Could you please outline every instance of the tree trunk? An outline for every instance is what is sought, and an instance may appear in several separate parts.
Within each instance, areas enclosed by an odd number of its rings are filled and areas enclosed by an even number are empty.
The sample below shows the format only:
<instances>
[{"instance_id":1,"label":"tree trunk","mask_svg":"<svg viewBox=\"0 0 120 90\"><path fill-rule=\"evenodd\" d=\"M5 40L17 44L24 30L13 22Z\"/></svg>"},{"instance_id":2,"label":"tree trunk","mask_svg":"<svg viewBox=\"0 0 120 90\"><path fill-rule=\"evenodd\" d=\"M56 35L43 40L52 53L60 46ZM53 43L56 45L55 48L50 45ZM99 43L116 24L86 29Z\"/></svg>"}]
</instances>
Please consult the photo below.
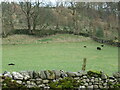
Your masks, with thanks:
<instances>
[{"instance_id":1,"label":"tree trunk","mask_svg":"<svg viewBox=\"0 0 120 90\"><path fill-rule=\"evenodd\" d=\"M27 25L29 33L30 34L32 34L31 26L29 17L27 17Z\"/></svg>"}]
</instances>

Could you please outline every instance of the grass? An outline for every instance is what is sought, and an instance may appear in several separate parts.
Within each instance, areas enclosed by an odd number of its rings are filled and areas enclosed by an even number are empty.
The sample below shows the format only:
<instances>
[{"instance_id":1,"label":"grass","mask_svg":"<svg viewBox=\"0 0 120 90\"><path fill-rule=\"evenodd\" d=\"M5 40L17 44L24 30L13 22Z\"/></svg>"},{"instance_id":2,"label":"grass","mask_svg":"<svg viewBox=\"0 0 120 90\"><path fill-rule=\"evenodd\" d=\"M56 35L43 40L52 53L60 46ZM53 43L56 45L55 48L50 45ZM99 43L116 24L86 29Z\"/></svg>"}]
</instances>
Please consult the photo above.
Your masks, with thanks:
<instances>
[{"instance_id":1,"label":"grass","mask_svg":"<svg viewBox=\"0 0 120 90\"><path fill-rule=\"evenodd\" d=\"M73 71L77 71L81 70L82 65L83 61L83 58L87 58L87 65L86 69L89 70L101 70L110 75L114 72L116 72L118 68L118 48L113 46L105 45L101 51L96 50L96 47L102 45L96 42L95 42L88 38L86 40L86 37L77 36L65 34L63 35L57 35L44 38L40 38L35 41L39 42L37 43L25 44L12 45L8 44L7 45L3 45L3 59L2 63L3 71L15 71L34 70L38 71L41 70L54 70L52 69L59 70ZM12 63L10 62L15 63L15 66L8 66L9 63ZM40 42L39 39L45 42L47 41L49 43L39 43ZM82 47L87 44L87 48Z\"/></svg>"}]
</instances>

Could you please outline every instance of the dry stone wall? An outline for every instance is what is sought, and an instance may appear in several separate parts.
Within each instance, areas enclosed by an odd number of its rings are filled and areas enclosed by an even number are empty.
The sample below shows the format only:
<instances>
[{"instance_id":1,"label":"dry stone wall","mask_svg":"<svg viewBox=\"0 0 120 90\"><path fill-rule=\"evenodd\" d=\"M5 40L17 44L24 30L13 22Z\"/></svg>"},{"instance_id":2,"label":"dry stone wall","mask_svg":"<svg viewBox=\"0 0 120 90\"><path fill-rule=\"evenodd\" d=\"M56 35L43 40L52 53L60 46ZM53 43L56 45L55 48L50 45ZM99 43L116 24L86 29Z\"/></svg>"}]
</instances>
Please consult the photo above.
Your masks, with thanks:
<instances>
[{"instance_id":1,"label":"dry stone wall","mask_svg":"<svg viewBox=\"0 0 120 90\"><path fill-rule=\"evenodd\" d=\"M46 70L42 71L29 71L13 72L6 72L6 71L2 74L0 76L1 78L2 76L1 83L4 82L5 78L8 77L12 79L12 81L16 81L19 84L26 86L28 88L32 88L34 87L48 89L53 88L48 84L54 82L52 83L58 82L63 79L67 77L69 77L75 80L77 81L75 82L81 82L81 83L78 87L77 85L77 89L84 88L92 88L92 89L96 88L100 89L105 88L120 88L120 73L114 73L113 76L109 76L100 71L101 72L97 72L91 71L85 72L81 71L77 72L66 72L62 70ZM5 82L4 84L6 85ZM3 84L2 86L4 86Z\"/></svg>"}]
</instances>

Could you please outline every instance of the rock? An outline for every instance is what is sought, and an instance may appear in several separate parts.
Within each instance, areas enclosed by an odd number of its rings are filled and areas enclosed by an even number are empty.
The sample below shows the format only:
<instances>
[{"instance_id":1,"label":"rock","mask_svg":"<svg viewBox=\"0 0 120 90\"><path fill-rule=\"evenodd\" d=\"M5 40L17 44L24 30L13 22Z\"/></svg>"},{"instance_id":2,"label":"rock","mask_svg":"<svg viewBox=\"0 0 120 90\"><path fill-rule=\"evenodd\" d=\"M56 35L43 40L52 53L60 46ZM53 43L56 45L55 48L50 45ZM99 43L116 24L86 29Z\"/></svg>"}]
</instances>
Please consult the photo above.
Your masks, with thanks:
<instances>
[{"instance_id":1,"label":"rock","mask_svg":"<svg viewBox=\"0 0 120 90\"><path fill-rule=\"evenodd\" d=\"M49 83L49 80L43 80L43 84L45 84Z\"/></svg>"},{"instance_id":2,"label":"rock","mask_svg":"<svg viewBox=\"0 0 120 90\"><path fill-rule=\"evenodd\" d=\"M103 86L101 85L98 86L100 87L98 88L103 89Z\"/></svg>"},{"instance_id":3,"label":"rock","mask_svg":"<svg viewBox=\"0 0 120 90\"><path fill-rule=\"evenodd\" d=\"M40 77L43 79L46 79L47 78L44 72L45 71L41 71L40 73Z\"/></svg>"},{"instance_id":4,"label":"rock","mask_svg":"<svg viewBox=\"0 0 120 90\"><path fill-rule=\"evenodd\" d=\"M117 81L120 82L120 78L117 78Z\"/></svg>"},{"instance_id":5,"label":"rock","mask_svg":"<svg viewBox=\"0 0 120 90\"><path fill-rule=\"evenodd\" d=\"M86 79L83 79L82 82L86 83Z\"/></svg>"},{"instance_id":6,"label":"rock","mask_svg":"<svg viewBox=\"0 0 120 90\"><path fill-rule=\"evenodd\" d=\"M86 79L86 82L90 82L90 80L88 79Z\"/></svg>"},{"instance_id":7,"label":"rock","mask_svg":"<svg viewBox=\"0 0 120 90\"><path fill-rule=\"evenodd\" d=\"M15 81L19 84L22 84L22 81L19 80Z\"/></svg>"},{"instance_id":8,"label":"rock","mask_svg":"<svg viewBox=\"0 0 120 90\"><path fill-rule=\"evenodd\" d=\"M93 85L91 84L93 83L89 82L89 86Z\"/></svg>"},{"instance_id":9,"label":"rock","mask_svg":"<svg viewBox=\"0 0 120 90\"><path fill-rule=\"evenodd\" d=\"M62 78L67 77L66 71L65 73L63 70L60 70L61 76Z\"/></svg>"},{"instance_id":10,"label":"rock","mask_svg":"<svg viewBox=\"0 0 120 90\"><path fill-rule=\"evenodd\" d=\"M45 73L47 77L47 79L55 79L55 75L53 71L48 70L46 71L45 72Z\"/></svg>"},{"instance_id":11,"label":"rock","mask_svg":"<svg viewBox=\"0 0 120 90\"><path fill-rule=\"evenodd\" d=\"M98 85L93 85L93 88L98 88Z\"/></svg>"},{"instance_id":12,"label":"rock","mask_svg":"<svg viewBox=\"0 0 120 90\"><path fill-rule=\"evenodd\" d=\"M93 87L93 85L89 85L87 88L91 90Z\"/></svg>"},{"instance_id":13,"label":"rock","mask_svg":"<svg viewBox=\"0 0 120 90\"><path fill-rule=\"evenodd\" d=\"M18 80L23 80L24 77L19 73L17 72L12 72L13 79Z\"/></svg>"},{"instance_id":14,"label":"rock","mask_svg":"<svg viewBox=\"0 0 120 90\"><path fill-rule=\"evenodd\" d=\"M33 71L28 71L28 74L32 80L33 77Z\"/></svg>"},{"instance_id":15,"label":"rock","mask_svg":"<svg viewBox=\"0 0 120 90\"><path fill-rule=\"evenodd\" d=\"M88 83L83 84L87 87L88 85Z\"/></svg>"},{"instance_id":16,"label":"rock","mask_svg":"<svg viewBox=\"0 0 120 90\"><path fill-rule=\"evenodd\" d=\"M103 86L107 86L107 83L103 83Z\"/></svg>"},{"instance_id":17,"label":"rock","mask_svg":"<svg viewBox=\"0 0 120 90\"><path fill-rule=\"evenodd\" d=\"M79 88L85 88L85 86L79 86Z\"/></svg>"},{"instance_id":18,"label":"rock","mask_svg":"<svg viewBox=\"0 0 120 90\"><path fill-rule=\"evenodd\" d=\"M31 81L27 81L26 84L31 85Z\"/></svg>"},{"instance_id":19,"label":"rock","mask_svg":"<svg viewBox=\"0 0 120 90\"><path fill-rule=\"evenodd\" d=\"M40 84L42 85L39 85L37 86L42 88L45 87L45 84Z\"/></svg>"},{"instance_id":20,"label":"rock","mask_svg":"<svg viewBox=\"0 0 120 90\"><path fill-rule=\"evenodd\" d=\"M87 76L83 76L84 79L87 79Z\"/></svg>"},{"instance_id":21,"label":"rock","mask_svg":"<svg viewBox=\"0 0 120 90\"><path fill-rule=\"evenodd\" d=\"M42 84L42 79L36 79L36 84L38 85Z\"/></svg>"},{"instance_id":22,"label":"rock","mask_svg":"<svg viewBox=\"0 0 120 90\"><path fill-rule=\"evenodd\" d=\"M45 86L44 89L47 90L45 89L50 89L50 87L49 86Z\"/></svg>"},{"instance_id":23,"label":"rock","mask_svg":"<svg viewBox=\"0 0 120 90\"><path fill-rule=\"evenodd\" d=\"M60 77L61 74L60 71L54 70L53 71L55 75L55 79L61 78Z\"/></svg>"},{"instance_id":24,"label":"rock","mask_svg":"<svg viewBox=\"0 0 120 90\"><path fill-rule=\"evenodd\" d=\"M106 75L102 73L101 78L102 79L107 79L107 76Z\"/></svg>"},{"instance_id":25,"label":"rock","mask_svg":"<svg viewBox=\"0 0 120 90\"><path fill-rule=\"evenodd\" d=\"M120 77L120 73L115 73L112 75L116 78L119 78Z\"/></svg>"},{"instance_id":26,"label":"rock","mask_svg":"<svg viewBox=\"0 0 120 90\"><path fill-rule=\"evenodd\" d=\"M115 81L113 79L109 79L109 82L112 83Z\"/></svg>"},{"instance_id":27,"label":"rock","mask_svg":"<svg viewBox=\"0 0 120 90\"><path fill-rule=\"evenodd\" d=\"M91 79L92 84L94 81L94 79Z\"/></svg>"},{"instance_id":28,"label":"rock","mask_svg":"<svg viewBox=\"0 0 120 90\"><path fill-rule=\"evenodd\" d=\"M97 79L100 81L103 79L99 78Z\"/></svg>"},{"instance_id":29,"label":"rock","mask_svg":"<svg viewBox=\"0 0 120 90\"><path fill-rule=\"evenodd\" d=\"M12 78L12 76L10 72L7 72L3 75L6 77Z\"/></svg>"},{"instance_id":30,"label":"rock","mask_svg":"<svg viewBox=\"0 0 120 90\"><path fill-rule=\"evenodd\" d=\"M70 77L75 77L76 75L76 73L72 72L66 72L66 74Z\"/></svg>"},{"instance_id":31,"label":"rock","mask_svg":"<svg viewBox=\"0 0 120 90\"><path fill-rule=\"evenodd\" d=\"M112 80L116 79L113 77L109 77L109 79L114 79Z\"/></svg>"},{"instance_id":32,"label":"rock","mask_svg":"<svg viewBox=\"0 0 120 90\"><path fill-rule=\"evenodd\" d=\"M80 77L84 74L78 72L74 72L76 75L76 77Z\"/></svg>"},{"instance_id":33,"label":"rock","mask_svg":"<svg viewBox=\"0 0 120 90\"><path fill-rule=\"evenodd\" d=\"M33 82L30 82L30 85L35 86L37 85Z\"/></svg>"},{"instance_id":34,"label":"rock","mask_svg":"<svg viewBox=\"0 0 120 90\"><path fill-rule=\"evenodd\" d=\"M35 79L39 77L39 73L35 71L33 71L33 78Z\"/></svg>"},{"instance_id":35,"label":"rock","mask_svg":"<svg viewBox=\"0 0 120 90\"><path fill-rule=\"evenodd\" d=\"M91 77L93 79L96 77Z\"/></svg>"},{"instance_id":36,"label":"rock","mask_svg":"<svg viewBox=\"0 0 120 90\"><path fill-rule=\"evenodd\" d=\"M22 72L18 72L24 77L24 80L26 80L30 79L29 73L26 71L20 71Z\"/></svg>"},{"instance_id":37,"label":"rock","mask_svg":"<svg viewBox=\"0 0 120 90\"><path fill-rule=\"evenodd\" d=\"M29 79L29 81L35 82L37 80L35 79Z\"/></svg>"},{"instance_id":38,"label":"rock","mask_svg":"<svg viewBox=\"0 0 120 90\"><path fill-rule=\"evenodd\" d=\"M81 79L78 77L73 78L76 80L77 80Z\"/></svg>"},{"instance_id":39,"label":"rock","mask_svg":"<svg viewBox=\"0 0 120 90\"><path fill-rule=\"evenodd\" d=\"M79 74L86 75L87 73L88 72L82 71L78 71Z\"/></svg>"},{"instance_id":40,"label":"rock","mask_svg":"<svg viewBox=\"0 0 120 90\"><path fill-rule=\"evenodd\" d=\"M97 82L99 81L98 78L95 78L94 81Z\"/></svg>"}]
</instances>

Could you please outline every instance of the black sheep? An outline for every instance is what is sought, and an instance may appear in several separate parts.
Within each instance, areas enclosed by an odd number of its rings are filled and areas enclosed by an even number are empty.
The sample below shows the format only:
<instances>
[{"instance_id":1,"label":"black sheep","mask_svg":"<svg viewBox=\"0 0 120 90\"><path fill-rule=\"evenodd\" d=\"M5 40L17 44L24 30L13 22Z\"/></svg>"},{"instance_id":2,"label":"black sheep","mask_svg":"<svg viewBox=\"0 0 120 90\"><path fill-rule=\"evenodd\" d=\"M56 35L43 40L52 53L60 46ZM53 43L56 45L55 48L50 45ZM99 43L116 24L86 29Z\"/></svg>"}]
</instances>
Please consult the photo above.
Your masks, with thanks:
<instances>
[{"instance_id":1,"label":"black sheep","mask_svg":"<svg viewBox=\"0 0 120 90\"><path fill-rule=\"evenodd\" d=\"M7 65L13 66L11 65L16 65L12 63L11 63Z\"/></svg>"},{"instance_id":2,"label":"black sheep","mask_svg":"<svg viewBox=\"0 0 120 90\"><path fill-rule=\"evenodd\" d=\"M99 47L97 47L97 50L101 50L101 48Z\"/></svg>"},{"instance_id":3,"label":"black sheep","mask_svg":"<svg viewBox=\"0 0 120 90\"><path fill-rule=\"evenodd\" d=\"M84 46L85 49L87 46Z\"/></svg>"},{"instance_id":4,"label":"black sheep","mask_svg":"<svg viewBox=\"0 0 120 90\"><path fill-rule=\"evenodd\" d=\"M104 47L103 43L101 46L102 47Z\"/></svg>"}]
</instances>

